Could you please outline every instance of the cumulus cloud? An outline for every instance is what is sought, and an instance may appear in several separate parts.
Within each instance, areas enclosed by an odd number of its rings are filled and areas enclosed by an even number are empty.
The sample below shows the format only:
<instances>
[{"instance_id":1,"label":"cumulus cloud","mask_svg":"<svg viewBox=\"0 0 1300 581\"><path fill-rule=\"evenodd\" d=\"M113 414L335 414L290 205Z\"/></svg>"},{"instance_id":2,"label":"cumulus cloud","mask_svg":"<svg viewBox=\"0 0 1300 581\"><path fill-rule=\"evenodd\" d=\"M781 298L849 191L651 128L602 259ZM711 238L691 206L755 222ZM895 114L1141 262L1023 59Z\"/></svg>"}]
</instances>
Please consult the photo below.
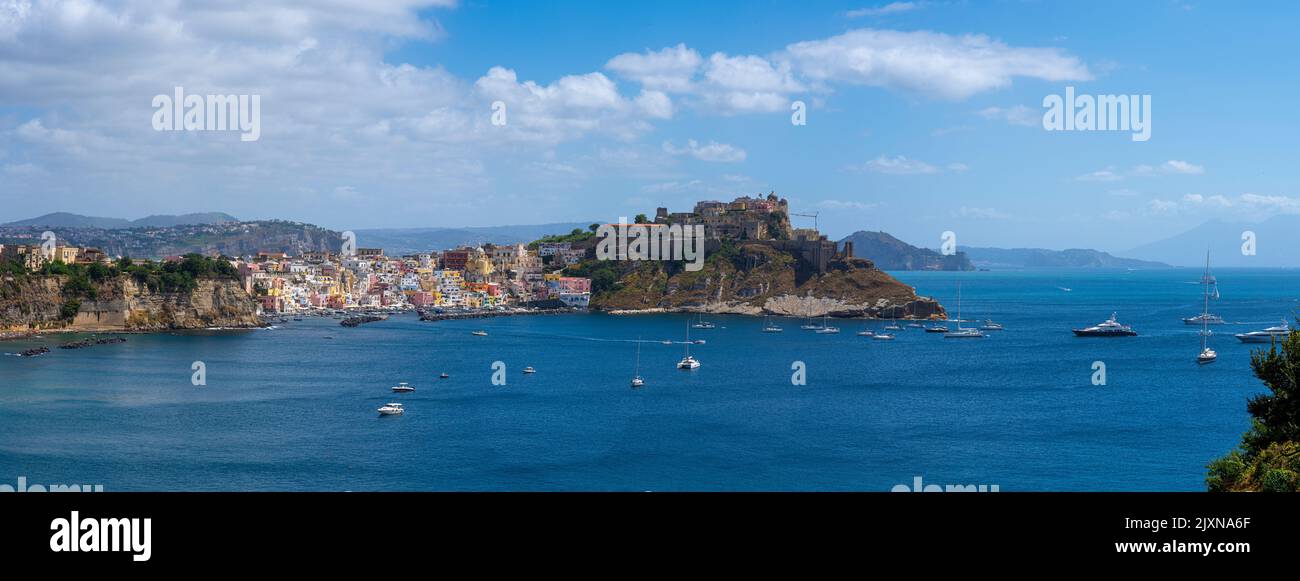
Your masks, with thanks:
<instances>
[{"instance_id":1,"label":"cumulus cloud","mask_svg":"<svg viewBox=\"0 0 1300 581\"><path fill-rule=\"evenodd\" d=\"M1016 76L1056 82L1088 80L1093 76L1082 62L1056 48L1035 48L1013 47L983 35L965 35L957 36L925 31L908 32L887 30L860 29L826 39L796 43L787 47L784 54L805 77L817 82L858 84L896 89L941 99L958 100L983 92L1008 86Z\"/></svg>"},{"instance_id":2,"label":"cumulus cloud","mask_svg":"<svg viewBox=\"0 0 1300 581\"><path fill-rule=\"evenodd\" d=\"M850 168L855 170L892 175L913 175L937 173L941 170L935 166L919 160L911 159L903 155L891 156L881 155L861 165Z\"/></svg>"},{"instance_id":3,"label":"cumulus cloud","mask_svg":"<svg viewBox=\"0 0 1300 581\"><path fill-rule=\"evenodd\" d=\"M913 11L922 7L924 2L917 2L900 1L878 6L850 10L845 15L850 18L856 18L878 16L883 16Z\"/></svg>"},{"instance_id":4,"label":"cumulus cloud","mask_svg":"<svg viewBox=\"0 0 1300 581\"><path fill-rule=\"evenodd\" d=\"M1124 180L1129 177L1153 177L1165 175L1200 175L1205 173L1205 167L1180 160L1170 160L1156 166L1145 164L1136 165L1127 170L1118 170L1112 166L1104 169L1091 172L1075 177L1080 181L1112 182Z\"/></svg>"},{"instance_id":5,"label":"cumulus cloud","mask_svg":"<svg viewBox=\"0 0 1300 581\"><path fill-rule=\"evenodd\" d=\"M663 150L672 155L683 156L689 156L702 161L717 162L737 162L744 161L748 155L744 150L732 145L710 141L706 143L701 143L691 138L684 147L674 146L671 142L665 141L662 146Z\"/></svg>"}]
</instances>

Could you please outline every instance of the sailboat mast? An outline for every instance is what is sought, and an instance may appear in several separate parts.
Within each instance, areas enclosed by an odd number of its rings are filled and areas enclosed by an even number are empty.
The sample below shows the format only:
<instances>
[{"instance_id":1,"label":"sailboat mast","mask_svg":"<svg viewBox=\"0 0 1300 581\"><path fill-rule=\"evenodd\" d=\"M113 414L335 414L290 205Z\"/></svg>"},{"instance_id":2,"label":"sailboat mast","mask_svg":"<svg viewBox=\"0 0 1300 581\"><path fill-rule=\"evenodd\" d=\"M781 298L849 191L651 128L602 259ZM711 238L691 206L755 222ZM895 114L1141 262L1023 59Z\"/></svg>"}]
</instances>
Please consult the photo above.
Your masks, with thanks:
<instances>
[{"instance_id":1,"label":"sailboat mast","mask_svg":"<svg viewBox=\"0 0 1300 581\"><path fill-rule=\"evenodd\" d=\"M1201 335L1202 343L1202 352L1206 347L1207 338L1206 335L1208 331L1208 310L1209 288L1210 281L1209 272L1209 252L1207 251L1206 267L1204 277L1204 304L1202 318L1202 331Z\"/></svg>"}]
</instances>

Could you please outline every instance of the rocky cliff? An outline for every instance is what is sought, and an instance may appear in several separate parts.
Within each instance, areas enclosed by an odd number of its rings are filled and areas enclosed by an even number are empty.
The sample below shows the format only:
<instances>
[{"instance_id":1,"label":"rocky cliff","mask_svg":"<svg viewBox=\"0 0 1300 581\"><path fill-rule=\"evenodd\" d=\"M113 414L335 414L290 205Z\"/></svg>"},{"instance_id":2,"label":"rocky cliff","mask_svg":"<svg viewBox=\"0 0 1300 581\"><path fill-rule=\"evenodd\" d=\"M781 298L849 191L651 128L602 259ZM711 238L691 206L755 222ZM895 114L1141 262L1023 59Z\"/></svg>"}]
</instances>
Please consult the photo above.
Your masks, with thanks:
<instances>
[{"instance_id":1,"label":"rocky cliff","mask_svg":"<svg viewBox=\"0 0 1300 581\"><path fill-rule=\"evenodd\" d=\"M37 330L140 331L218 327L253 327L261 325L255 304L237 280L221 278L200 278L192 290L179 292L155 292L128 276L118 276L94 284L94 298L68 299L63 289L67 276L29 276L17 279L10 277L0 281L0 330L14 331Z\"/></svg>"},{"instance_id":2,"label":"rocky cliff","mask_svg":"<svg viewBox=\"0 0 1300 581\"><path fill-rule=\"evenodd\" d=\"M917 296L913 288L898 281L863 259L835 259L825 273L818 273L799 258L761 243L736 243L708 256L702 269L695 272L686 271L680 263L589 260L569 268L570 274L593 277L591 308L612 311L637 311L648 310L693 311L758 315L766 314L811 317L826 315L837 317L925 318L946 316L943 307L933 300Z\"/></svg>"}]
</instances>

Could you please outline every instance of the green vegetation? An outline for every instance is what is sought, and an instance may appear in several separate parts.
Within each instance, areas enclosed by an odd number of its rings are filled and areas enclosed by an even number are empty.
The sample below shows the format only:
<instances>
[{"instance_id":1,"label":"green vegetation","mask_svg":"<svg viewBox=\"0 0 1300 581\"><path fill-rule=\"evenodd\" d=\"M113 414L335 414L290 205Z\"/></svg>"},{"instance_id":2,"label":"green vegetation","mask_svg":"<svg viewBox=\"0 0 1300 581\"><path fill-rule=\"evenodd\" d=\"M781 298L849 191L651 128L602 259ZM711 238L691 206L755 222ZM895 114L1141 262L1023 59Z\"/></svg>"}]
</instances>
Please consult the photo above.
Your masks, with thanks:
<instances>
[{"instance_id":1,"label":"green vegetation","mask_svg":"<svg viewBox=\"0 0 1300 581\"><path fill-rule=\"evenodd\" d=\"M1244 434L1239 448L1208 464L1207 488L1212 491L1300 492L1300 383L1300 331L1294 331L1285 339L1277 342L1266 351L1260 350L1253 353L1251 363L1254 374L1265 384L1271 393L1256 395L1247 401L1247 410L1252 417L1252 428Z\"/></svg>"},{"instance_id":2,"label":"green vegetation","mask_svg":"<svg viewBox=\"0 0 1300 581\"><path fill-rule=\"evenodd\" d=\"M529 243L527 247L532 250L536 250L542 243L576 243L585 241L595 237L595 230L585 231L578 229L573 229L568 235L554 235L545 237Z\"/></svg>"},{"instance_id":3,"label":"green vegetation","mask_svg":"<svg viewBox=\"0 0 1300 581\"><path fill-rule=\"evenodd\" d=\"M0 261L0 275L13 277L16 281L31 276L63 276L62 293L66 301L63 307L65 314L75 300L87 299L94 300L98 294L97 284L128 274L138 283L157 293L193 291L197 286L197 281L202 278L237 278L237 270L226 260L209 258L198 254L188 254L177 262L136 262L126 257L111 265L99 264L66 264L61 261L54 261L46 264L38 271L28 272L16 261Z\"/></svg>"}]
</instances>

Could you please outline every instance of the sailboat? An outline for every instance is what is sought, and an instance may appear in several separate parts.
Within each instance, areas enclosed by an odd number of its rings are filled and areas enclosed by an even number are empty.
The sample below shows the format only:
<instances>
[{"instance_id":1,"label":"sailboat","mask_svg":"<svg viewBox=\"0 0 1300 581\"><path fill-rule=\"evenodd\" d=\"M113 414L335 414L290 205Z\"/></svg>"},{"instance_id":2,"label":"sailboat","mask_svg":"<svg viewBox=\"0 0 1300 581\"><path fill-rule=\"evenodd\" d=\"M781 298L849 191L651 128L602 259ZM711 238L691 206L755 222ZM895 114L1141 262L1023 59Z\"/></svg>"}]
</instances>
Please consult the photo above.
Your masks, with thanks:
<instances>
[{"instance_id":1,"label":"sailboat","mask_svg":"<svg viewBox=\"0 0 1300 581\"><path fill-rule=\"evenodd\" d=\"M1225 324L1224 319L1218 315L1208 313L1208 301L1210 297L1216 300L1220 299L1216 278L1210 274L1209 267L1209 252L1207 251L1206 269L1200 283L1205 286L1206 306L1202 313L1193 317L1189 317L1183 318L1183 322L1188 325L1214 325Z\"/></svg>"},{"instance_id":2,"label":"sailboat","mask_svg":"<svg viewBox=\"0 0 1300 581\"><path fill-rule=\"evenodd\" d=\"M684 342L685 350L685 356L677 365L677 369L692 370L697 368L701 365L699 361L690 355L689 350L691 343L689 336L689 330L690 326L688 325L686 332L686 341Z\"/></svg>"},{"instance_id":3,"label":"sailboat","mask_svg":"<svg viewBox=\"0 0 1300 581\"><path fill-rule=\"evenodd\" d=\"M973 328L966 329L962 328L961 305L961 293L960 284L958 284L958 304L957 329L944 334L944 338L981 338L985 336L979 329Z\"/></svg>"},{"instance_id":4,"label":"sailboat","mask_svg":"<svg viewBox=\"0 0 1300 581\"><path fill-rule=\"evenodd\" d=\"M692 327L700 329L712 329L716 327L712 322L704 321L702 313L701 313L697 322L692 325Z\"/></svg>"},{"instance_id":5,"label":"sailboat","mask_svg":"<svg viewBox=\"0 0 1300 581\"><path fill-rule=\"evenodd\" d=\"M762 330L766 333L776 333L783 332L783 329L779 326L771 324L768 317L765 318L764 326Z\"/></svg>"},{"instance_id":6,"label":"sailboat","mask_svg":"<svg viewBox=\"0 0 1300 581\"><path fill-rule=\"evenodd\" d=\"M641 340L638 336L637 347L636 362L634 370L634 376L630 383L632 388L642 387L644 385L644 381L639 374L639 362L641 347Z\"/></svg>"},{"instance_id":7,"label":"sailboat","mask_svg":"<svg viewBox=\"0 0 1300 581\"><path fill-rule=\"evenodd\" d=\"M1202 328L1200 333L1201 337L1201 350L1197 357L1198 364L1206 364L1211 363L1217 360L1217 353L1207 345L1208 336L1210 333L1208 327L1211 315L1208 312L1208 302L1210 298L1209 287L1214 282L1209 272L1209 253L1207 250L1207 256L1205 273L1203 277L1203 282L1205 286L1203 294L1203 311L1200 318ZM1216 297L1217 295L1217 284L1216 286ZM1221 317L1218 321L1222 322Z\"/></svg>"},{"instance_id":8,"label":"sailboat","mask_svg":"<svg viewBox=\"0 0 1300 581\"><path fill-rule=\"evenodd\" d=\"M840 331L839 327L829 326L826 323L826 315L824 315L823 320L821 327L815 331L815 333L822 334L838 334Z\"/></svg>"},{"instance_id":9,"label":"sailboat","mask_svg":"<svg viewBox=\"0 0 1300 581\"><path fill-rule=\"evenodd\" d=\"M889 331L901 331L904 329L897 322L896 317L890 316L890 323L884 327L884 330ZM891 309L891 316L893 312Z\"/></svg>"}]
</instances>

